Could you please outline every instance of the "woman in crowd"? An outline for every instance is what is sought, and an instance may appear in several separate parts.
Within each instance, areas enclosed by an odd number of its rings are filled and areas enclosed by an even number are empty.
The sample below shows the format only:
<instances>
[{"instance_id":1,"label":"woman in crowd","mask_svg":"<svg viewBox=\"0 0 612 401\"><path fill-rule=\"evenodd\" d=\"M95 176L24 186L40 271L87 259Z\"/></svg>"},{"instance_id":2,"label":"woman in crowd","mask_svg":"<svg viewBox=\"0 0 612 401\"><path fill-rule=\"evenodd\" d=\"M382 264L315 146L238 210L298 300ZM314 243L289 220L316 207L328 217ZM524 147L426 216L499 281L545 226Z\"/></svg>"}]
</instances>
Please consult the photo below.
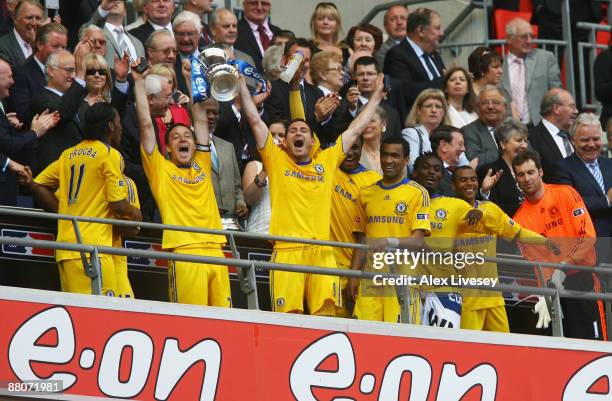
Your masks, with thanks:
<instances>
[{"instance_id":1,"label":"woman in crowd","mask_svg":"<svg viewBox=\"0 0 612 401\"><path fill-rule=\"evenodd\" d=\"M175 72L167 66L160 64L150 67L150 74L159 75L171 81L173 94L168 100L170 105L164 117L156 117L155 120L159 137L160 150L162 154L165 154L166 143L165 142L165 135L169 127L180 123L189 127L192 125L188 109L186 108L189 103L189 97L177 90L177 84Z\"/></svg>"},{"instance_id":2,"label":"woman in crowd","mask_svg":"<svg viewBox=\"0 0 612 401\"><path fill-rule=\"evenodd\" d=\"M443 92L438 89L426 89L418 95L412 108L409 113L406 124L409 128L403 129L401 133L403 137L410 145L410 157L408 169L411 174L414 162L416 158L424 153L432 150L429 137L433 130L442 124L449 125L447 113L448 106Z\"/></svg>"},{"instance_id":3,"label":"woman in crowd","mask_svg":"<svg viewBox=\"0 0 612 401\"><path fill-rule=\"evenodd\" d=\"M310 64L310 73L313 84L318 86L325 96L331 93L337 93L342 87L344 83L344 70L342 66L342 57L336 53L328 51L323 51L314 55Z\"/></svg>"},{"instance_id":4,"label":"woman in crowd","mask_svg":"<svg viewBox=\"0 0 612 401\"><path fill-rule=\"evenodd\" d=\"M448 115L451 125L457 128L461 128L479 118L475 111L476 101L476 95L474 94L472 81L468 72L463 67L453 67L446 74L443 81L443 86L448 106Z\"/></svg>"},{"instance_id":5,"label":"woman in crowd","mask_svg":"<svg viewBox=\"0 0 612 401\"><path fill-rule=\"evenodd\" d=\"M479 179L481 183L481 193L484 197L498 205L508 216L513 216L520 206L524 199L524 195L517 185L512 167L512 162L517 155L525 151L528 146L528 132L526 127L522 124L510 118L502 122L500 126L495 130L495 137L500 153L498 160L488 164L483 165L478 171Z\"/></svg>"},{"instance_id":6,"label":"woman in crowd","mask_svg":"<svg viewBox=\"0 0 612 401\"><path fill-rule=\"evenodd\" d=\"M380 149L382 137L386 130L387 116L384 108L379 106L376 111L370 122L362 134L363 142L360 164L369 169L382 175L382 170L380 162Z\"/></svg>"},{"instance_id":7,"label":"woman in crowd","mask_svg":"<svg viewBox=\"0 0 612 401\"><path fill-rule=\"evenodd\" d=\"M468 56L468 66L473 78L473 87L475 95L479 95L480 91L484 86L489 85L499 86L503 75L503 58L495 51L487 47L478 47Z\"/></svg>"},{"instance_id":8,"label":"woman in crowd","mask_svg":"<svg viewBox=\"0 0 612 401\"><path fill-rule=\"evenodd\" d=\"M352 73L354 64L357 59L364 56L373 56L381 48L383 41L383 35L381 30L375 26L370 24L363 24L351 27L345 40L345 43L349 46L352 51L351 55L346 63L348 71ZM378 66L382 69L382 66Z\"/></svg>"},{"instance_id":9,"label":"woman in crowd","mask_svg":"<svg viewBox=\"0 0 612 401\"><path fill-rule=\"evenodd\" d=\"M344 64L348 59L350 55L350 50L346 45L339 43L340 34L342 30L342 19L339 11L333 3L329 2L322 2L317 5L311 17L310 24L313 44L319 49L325 51L331 51L341 56Z\"/></svg>"},{"instance_id":10,"label":"woman in crowd","mask_svg":"<svg viewBox=\"0 0 612 401\"><path fill-rule=\"evenodd\" d=\"M268 234L270 217L271 215L270 197L267 174L263 167L262 161L256 160L250 160L246 166L242 177L243 197L250 209L246 225L246 231L262 234ZM277 121L270 124L269 129L274 141L277 146L284 146L284 140L286 133L286 121Z\"/></svg>"}]
</instances>

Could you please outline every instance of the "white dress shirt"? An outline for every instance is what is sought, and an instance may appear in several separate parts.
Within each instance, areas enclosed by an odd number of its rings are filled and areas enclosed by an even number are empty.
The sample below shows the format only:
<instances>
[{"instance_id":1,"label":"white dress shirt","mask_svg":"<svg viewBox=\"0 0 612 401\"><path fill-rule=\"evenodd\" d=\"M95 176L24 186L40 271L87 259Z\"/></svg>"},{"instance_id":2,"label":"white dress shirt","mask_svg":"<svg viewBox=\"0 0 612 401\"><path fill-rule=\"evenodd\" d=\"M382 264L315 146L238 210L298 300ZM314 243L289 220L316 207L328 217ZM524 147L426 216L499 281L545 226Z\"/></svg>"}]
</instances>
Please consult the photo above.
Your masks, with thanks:
<instances>
[{"instance_id":1,"label":"white dress shirt","mask_svg":"<svg viewBox=\"0 0 612 401\"><path fill-rule=\"evenodd\" d=\"M543 125L544 125L554 141L555 141L556 145L563 157L563 158L568 157L563 141L563 137L559 135L560 131L558 127L544 118L542 120ZM571 145L573 150L573 148L570 141L570 147Z\"/></svg>"},{"instance_id":2,"label":"white dress shirt","mask_svg":"<svg viewBox=\"0 0 612 401\"><path fill-rule=\"evenodd\" d=\"M23 54L26 59L32 54L32 48L20 35L17 31L16 29L13 29L14 34L18 43Z\"/></svg>"},{"instance_id":3,"label":"white dress shirt","mask_svg":"<svg viewBox=\"0 0 612 401\"><path fill-rule=\"evenodd\" d=\"M165 26L158 25L154 23L151 21L148 22L152 25L151 26L155 29L155 31L163 29L165 29L171 33L174 38L174 35L172 27L172 23L170 22Z\"/></svg>"},{"instance_id":4,"label":"white dress shirt","mask_svg":"<svg viewBox=\"0 0 612 401\"><path fill-rule=\"evenodd\" d=\"M430 80L432 80L437 77L440 77L441 75L432 59L429 57L431 64L436 71L430 71L430 68L425 61L423 56L425 53L418 45L407 37L406 39L415 52L419 60L427 73ZM433 75L436 74L436 76Z\"/></svg>"},{"instance_id":5,"label":"white dress shirt","mask_svg":"<svg viewBox=\"0 0 612 401\"><path fill-rule=\"evenodd\" d=\"M119 26L106 22L104 28L110 32L118 45L120 43L119 36L120 35L127 47L129 54L130 60L135 60L138 56L136 49L131 39L127 34L123 27ZM120 29L120 33L116 32Z\"/></svg>"},{"instance_id":6,"label":"white dress shirt","mask_svg":"<svg viewBox=\"0 0 612 401\"><path fill-rule=\"evenodd\" d=\"M259 34L259 25L252 22L246 18L245 18L251 29L259 47L261 54L263 55L265 51L261 42ZM266 19L262 25L264 29L264 31L267 37L271 40L273 36L273 34L270 28L268 23L268 19Z\"/></svg>"}]
</instances>

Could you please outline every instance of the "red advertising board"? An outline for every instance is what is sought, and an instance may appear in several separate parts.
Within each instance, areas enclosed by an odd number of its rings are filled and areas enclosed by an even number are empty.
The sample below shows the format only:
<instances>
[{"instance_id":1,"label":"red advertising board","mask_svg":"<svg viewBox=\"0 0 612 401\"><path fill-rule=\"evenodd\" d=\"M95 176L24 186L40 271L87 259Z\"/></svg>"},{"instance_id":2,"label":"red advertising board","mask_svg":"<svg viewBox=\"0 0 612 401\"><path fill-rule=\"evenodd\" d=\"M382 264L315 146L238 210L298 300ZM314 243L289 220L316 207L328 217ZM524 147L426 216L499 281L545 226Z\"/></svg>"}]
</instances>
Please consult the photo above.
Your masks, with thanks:
<instances>
[{"instance_id":1,"label":"red advertising board","mask_svg":"<svg viewBox=\"0 0 612 401\"><path fill-rule=\"evenodd\" d=\"M330 400L489 401L610 400L612 396L612 346L608 343L469 331L297 316L240 310L229 310L133 300L126 300L0 287L0 381L6 389L8 384L39 379L60 380L66 394L146 400L210 401L214 400L299 401Z\"/></svg>"}]
</instances>

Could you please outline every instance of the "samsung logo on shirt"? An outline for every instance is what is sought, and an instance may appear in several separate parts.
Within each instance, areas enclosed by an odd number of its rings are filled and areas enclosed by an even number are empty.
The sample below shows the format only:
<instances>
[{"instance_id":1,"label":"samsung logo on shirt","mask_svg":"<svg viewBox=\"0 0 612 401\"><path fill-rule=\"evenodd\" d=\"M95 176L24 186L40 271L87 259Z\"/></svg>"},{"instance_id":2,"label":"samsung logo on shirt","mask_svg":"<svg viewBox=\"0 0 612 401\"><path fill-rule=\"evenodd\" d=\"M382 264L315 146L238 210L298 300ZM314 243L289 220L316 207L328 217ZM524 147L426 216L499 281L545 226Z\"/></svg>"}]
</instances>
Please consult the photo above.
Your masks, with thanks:
<instances>
[{"instance_id":1,"label":"samsung logo on shirt","mask_svg":"<svg viewBox=\"0 0 612 401\"><path fill-rule=\"evenodd\" d=\"M194 178L192 179L187 177L179 176L173 174L172 176L172 180L181 183L190 185L197 184L205 180L206 179L206 175L205 173L201 173Z\"/></svg>"},{"instance_id":2,"label":"samsung logo on shirt","mask_svg":"<svg viewBox=\"0 0 612 401\"><path fill-rule=\"evenodd\" d=\"M288 169L286 170L285 171L285 176L288 177L295 178L307 181L313 181L324 182L324 176L309 176L302 174L304 173L293 171Z\"/></svg>"},{"instance_id":3,"label":"samsung logo on shirt","mask_svg":"<svg viewBox=\"0 0 612 401\"><path fill-rule=\"evenodd\" d=\"M405 219L403 218L405 217L393 216L369 216L368 219L368 223L371 224L375 223L374 224L378 223L383 224L404 224Z\"/></svg>"}]
</instances>

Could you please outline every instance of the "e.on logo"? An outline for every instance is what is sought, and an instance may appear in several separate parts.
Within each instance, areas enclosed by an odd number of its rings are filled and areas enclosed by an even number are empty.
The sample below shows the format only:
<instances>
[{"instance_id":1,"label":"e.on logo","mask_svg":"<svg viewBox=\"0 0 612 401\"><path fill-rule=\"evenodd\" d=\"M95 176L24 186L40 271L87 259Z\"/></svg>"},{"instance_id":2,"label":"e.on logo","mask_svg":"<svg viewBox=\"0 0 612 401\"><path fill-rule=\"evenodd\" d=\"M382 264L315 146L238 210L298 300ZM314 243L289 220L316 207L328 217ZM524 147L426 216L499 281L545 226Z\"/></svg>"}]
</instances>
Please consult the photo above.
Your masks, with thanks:
<instances>
[{"instance_id":1,"label":"e.on logo","mask_svg":"<svg viewBox=\"0 0 612 401\"><path fill-rule=\"evenodd\" d=\"M70 315L64 307L55 307L41 312L31 317L14 333L9 346L9 363L16 377L22 381L39 380L62 380L64 392L74 385L79 378L74 372L58 371L46 378L38 377L31 368L31 363L35 362L53 365L63 365L69 363L75 356L75 331ZM98 389L108 397L128 398L136 396L142 392L150 375L154 353L153 340L145 332L129 329L116 332L107 340L102 353L97 379ZM178 340L174 338L165 338L155 385L155 399L162 401L167 400L174 389L189 369L199 361L204 361L206 369L199 395L199 401L215 401L221 363L221 348L214 339L206 339L199 342L184 352L180 350ZM120 380L119 373L123 352L128 346L132 351L132 363L127 380ZM84 348L79 355L79 366L83 369L90 369L94 364L97 355L94 349ZM55 346L37 345L38 339L50 330L57 330L57 342Z\"/></svg>"},{"instance_id":2,"label":"e.on logo","mask_svg":"<svg viewBox=\"0 0 612 401\"><path fill-rule=\"evenodd\" d=\"M355 354L349 338L345 333L335 333L318 339L303 350L293 364L290 375L291 392L297 401L318 401L313 392L314 388L345 390L352 386L356 377L356 369ZM399 401L401 380L410 377L410 388L409 401L427 401L432 385L432 367L428 359L415 355L401 355L396 357L387 364L381 382L377 400L382 401ZM481 401L497 401L498 378L496 370L492 365L484 363L477 366L464 375L459 377L455 363L445 363L442 368L439 384L435 398L436 401L460 401L476 386L480 386L482 390ZM562 401L611 401L612 386L607 394L589 394L589 388L601 378L606 377L612 384L612 356L606 356L590 362L573 375L566 386ZM377 379L372 373L366 373L361 376L359 383L359 393L366 395L374 391ZM338 359L338 367L336 371L321 371L317 369L326 359L335 355ZM332 401L352 401L354 398L336 397ZM403 375L410 372L410 376Z\"/></svg>"}]
</instances>

